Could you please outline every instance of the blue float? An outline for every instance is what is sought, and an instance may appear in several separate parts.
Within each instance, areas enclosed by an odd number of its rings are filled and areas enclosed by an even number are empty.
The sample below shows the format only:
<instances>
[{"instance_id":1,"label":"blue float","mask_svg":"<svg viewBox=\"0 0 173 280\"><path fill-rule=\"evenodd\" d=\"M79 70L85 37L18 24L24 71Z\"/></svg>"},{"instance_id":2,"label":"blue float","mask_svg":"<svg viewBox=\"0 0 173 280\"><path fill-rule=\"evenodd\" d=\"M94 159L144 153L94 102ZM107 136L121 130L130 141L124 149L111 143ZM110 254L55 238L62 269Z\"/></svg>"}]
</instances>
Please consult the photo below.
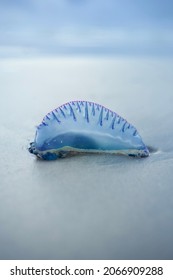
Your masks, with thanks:
<instances>
[{"instance_id":1,"label":"blue float","mask_svg":"<svg viewBox=\"0 0 173 280\"><path fill-rule=\"evenodd\" d=\"M145 157L149 156L149 150L143 142L135 127L127 122L127 121L116 113L96 103L85 101L72 101L61 106L47 114L44 118L42 122L37 128L34 142L30 143L29 151L38 157L47 160L52 160L64 157L70 154L81 152L90 153L103 153L120 154L137 157Z\"/></svg>"}]
</instances>

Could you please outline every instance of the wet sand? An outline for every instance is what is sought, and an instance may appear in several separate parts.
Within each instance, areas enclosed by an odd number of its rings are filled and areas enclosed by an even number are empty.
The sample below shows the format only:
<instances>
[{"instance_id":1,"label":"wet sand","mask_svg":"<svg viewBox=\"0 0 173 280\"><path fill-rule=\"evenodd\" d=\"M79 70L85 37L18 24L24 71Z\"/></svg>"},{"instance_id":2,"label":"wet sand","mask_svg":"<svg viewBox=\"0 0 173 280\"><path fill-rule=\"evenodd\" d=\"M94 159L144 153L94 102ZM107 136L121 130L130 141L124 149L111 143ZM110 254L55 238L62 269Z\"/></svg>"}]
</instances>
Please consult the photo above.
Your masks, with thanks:
<instances>
[{"instance_id":1,"label":"wet sand","mask_svg":"<svg viewBox=\"0 0 173 280\"><path fill-rule=\"evenodd\" d=\"M172 128L173 118L173 82L172 78L173 68L173 61L168 59L146 58L96 58L92 57L84 58L62 58L32 59L28 60L0 59L0 97L1 103L0 144L0 179L0 259L173 259L173 171L173 132ZM136 159L123 156L107 155L80 155L49 162L38 160L28 152L27 147L34 138L35 128L49 111L70 100L87 100L96 102L115 111L135 126L152 153L149 158Z\"/></svg>"}]
</instances>

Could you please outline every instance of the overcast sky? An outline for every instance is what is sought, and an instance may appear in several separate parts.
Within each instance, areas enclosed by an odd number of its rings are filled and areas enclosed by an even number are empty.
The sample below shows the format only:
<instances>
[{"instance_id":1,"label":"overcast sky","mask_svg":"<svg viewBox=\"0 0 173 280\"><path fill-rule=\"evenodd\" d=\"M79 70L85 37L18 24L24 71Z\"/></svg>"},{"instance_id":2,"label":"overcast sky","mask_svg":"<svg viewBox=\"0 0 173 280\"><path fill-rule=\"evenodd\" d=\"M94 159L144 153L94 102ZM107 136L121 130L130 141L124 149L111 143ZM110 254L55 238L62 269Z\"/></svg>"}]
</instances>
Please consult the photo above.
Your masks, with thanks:
<instances>
[{"instance_id":1,"label":"overcast sky","mask_svg":"<svg viewBox=\"0 0 173 280\"><path fill-rule=\"evenodd\" d=\"M173 0L0 0L0 56L40 55L77 54L104 54L161 55L173 55Z\"/></svg>"}]
</instances>

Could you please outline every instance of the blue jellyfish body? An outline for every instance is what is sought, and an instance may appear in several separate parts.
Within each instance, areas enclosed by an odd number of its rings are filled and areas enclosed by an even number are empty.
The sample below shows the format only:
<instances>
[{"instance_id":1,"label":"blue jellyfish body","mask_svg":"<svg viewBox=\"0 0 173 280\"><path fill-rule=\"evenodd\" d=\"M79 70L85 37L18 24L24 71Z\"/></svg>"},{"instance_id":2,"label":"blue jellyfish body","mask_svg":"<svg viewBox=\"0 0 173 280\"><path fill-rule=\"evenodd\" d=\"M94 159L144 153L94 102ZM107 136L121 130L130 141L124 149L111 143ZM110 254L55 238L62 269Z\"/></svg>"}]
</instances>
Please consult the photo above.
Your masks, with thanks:
<instances>
[{"instance_id":1,"label":"blue jellyfish body","mask_svg":"<svg viewBox=\"0 0 173 280\"><path fill-rule=\"evenodd\" d=\"M34 143L33 141L30 145L29 151L37 156L46 160L53 160L61 157L65 157L67 154L77 152L85 152L122 154L131 156L146 157L149 155L149 151L143 142L135 127L127 122L127 121L114 112L96 103L85 101L74 101L65 104L52 111L45 116L41 124L37 128Z\"/></svg>"}]
</instances>

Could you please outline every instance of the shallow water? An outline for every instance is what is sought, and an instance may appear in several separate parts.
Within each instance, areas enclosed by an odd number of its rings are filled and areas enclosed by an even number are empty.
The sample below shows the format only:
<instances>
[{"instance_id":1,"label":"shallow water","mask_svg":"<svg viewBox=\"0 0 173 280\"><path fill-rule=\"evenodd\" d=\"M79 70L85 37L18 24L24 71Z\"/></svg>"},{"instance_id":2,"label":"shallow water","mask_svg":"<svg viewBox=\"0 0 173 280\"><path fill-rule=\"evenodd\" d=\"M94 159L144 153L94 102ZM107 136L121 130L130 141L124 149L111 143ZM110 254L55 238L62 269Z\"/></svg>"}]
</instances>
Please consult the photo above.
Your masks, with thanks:
<instances>
[{"instance_id":1,"label":"shallow water","mask_svg":"<svg viewBox=\"0 0 173 280\"><path fill-rule=\"evenodd\" d=\"M173 259L173 176L172 172L173 158L172 124L173 120L173 83L172 79L173 67L173 61L168 59L134 58L91 58L64 58L25 60L0 60L0 67L1 130L0 139L1 143L0 172L0 259ZM34 138L35 126L39 124L46 113L70 100L90 100L101 104L115 111L135 126L150 150L150 157L142 159L136 159L123 156L105 155L79 155L49 162L38 160L26 150L29 144Z\"/></svg>"}]
</instances>

